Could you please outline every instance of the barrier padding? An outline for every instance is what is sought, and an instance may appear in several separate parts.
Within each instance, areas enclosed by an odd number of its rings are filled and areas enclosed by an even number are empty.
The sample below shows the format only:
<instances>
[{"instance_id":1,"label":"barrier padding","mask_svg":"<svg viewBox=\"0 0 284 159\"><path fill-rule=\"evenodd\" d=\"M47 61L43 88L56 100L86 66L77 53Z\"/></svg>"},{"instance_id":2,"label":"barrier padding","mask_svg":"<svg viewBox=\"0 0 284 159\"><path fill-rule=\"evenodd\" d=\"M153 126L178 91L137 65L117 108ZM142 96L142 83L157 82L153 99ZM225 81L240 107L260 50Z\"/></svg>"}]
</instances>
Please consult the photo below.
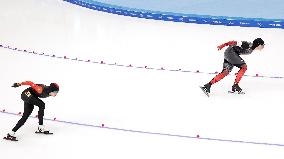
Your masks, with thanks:
<instances>
[{"instance_id":1,"label":"barrier padding","mask_svg":"<svg viewBox=\"0 0 284 159\"><path fill-rule=\"evenodd\" d=\"M177 22L189 23L204 24L216 25L233 26L247 27L270 28L279 28L284 29L284 20L280 19L276 20L257 18L240 18L230 17L210 16L206 16L186 14L180 14L165 12L152 11L146 10L142 10L117 6L88 0L64 0L65 1L77 5L94 10L120 15L140 18L158 20Z\"/></svg>"}]
</instances>

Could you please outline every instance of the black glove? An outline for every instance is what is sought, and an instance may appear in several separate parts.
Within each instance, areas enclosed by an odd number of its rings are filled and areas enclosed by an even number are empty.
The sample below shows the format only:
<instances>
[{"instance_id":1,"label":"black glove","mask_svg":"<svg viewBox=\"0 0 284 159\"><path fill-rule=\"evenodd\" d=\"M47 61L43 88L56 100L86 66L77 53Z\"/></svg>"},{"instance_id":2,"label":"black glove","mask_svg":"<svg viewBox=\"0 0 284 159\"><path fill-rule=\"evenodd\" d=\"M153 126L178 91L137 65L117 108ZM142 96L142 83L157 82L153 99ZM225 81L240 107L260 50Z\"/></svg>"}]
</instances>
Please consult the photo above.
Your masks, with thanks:
<instances>
[{"instance_id":1,"label":"black glove","mask_svg":"<svg viewBox=\"0 0 284 159\"><path fill-rule=\"evenodd\" d=\"M15 88L21 86L21 84L19 83L15 83L10 87L14 87Z\"/></svg>"}]
</instances>

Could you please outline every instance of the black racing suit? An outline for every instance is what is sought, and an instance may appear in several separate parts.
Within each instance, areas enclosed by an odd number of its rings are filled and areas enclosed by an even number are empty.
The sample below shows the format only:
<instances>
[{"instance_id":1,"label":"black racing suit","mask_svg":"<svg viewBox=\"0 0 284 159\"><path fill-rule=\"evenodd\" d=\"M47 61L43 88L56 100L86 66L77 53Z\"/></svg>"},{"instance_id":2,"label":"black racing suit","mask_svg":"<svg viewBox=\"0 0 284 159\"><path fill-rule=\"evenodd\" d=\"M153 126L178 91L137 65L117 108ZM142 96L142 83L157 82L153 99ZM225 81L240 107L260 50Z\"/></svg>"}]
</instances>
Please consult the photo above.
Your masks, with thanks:
<instances>
[{"instance_id":1,"label":"black racing suit","mask_svg":"<svg viewBox=\"0 0 284 159\"><path fill-rule=\"evenodd\" d=\"M45 105L45 103L40 99L38 98L45 98L50 96L49 94L51 91L49 87L41 84L37 84L37 85L42 87L43 89L42 93L40 94L35 91L32 87L30 87L24 90L21 95L21 98L24 102L24 112L21 119L20 119L16 125L16 126L11 130L15 132L22 126L23 126L26 121L31 114L34 108L34 104L35 105L39 107L38 116L39 121L39 125L43 125L43 120Z\"/></svg>"},{"instance_id":2,"label":"black racing suit","mask_svg":"<svg viewBox=\"0 0 284 159\"><path fill-rule=\"evenodd\" d=\"M234 66L235 66L241 69L239 71L237 74L234 84L238 84L244 74L247 69L247 66L245 62L240 56L241 55L247 55L252 53L253 52L252 47L252 43L244 41L243 40L240 44L236 43L232 45L231 45L225 50L224 55L223 69L222 72L215 76L209 83L211 85L219 81L229 74L232 70Z\"/></svg>"},{"instance_id":3,"label":"black racing suit","mask_svg":"<svg viewBox=\"0 0 284 159\"><path fill-rule=\"evenodd\" d=\"M238 45L229 46L225 51L224 54L224 58L223 69L227 69L229 73L230 72L231 72L234 66L240 68L245 64L246 64L244 60L239 56L242 55L246 55L251 54L253 50L251 49L252 43L244 41L242 41L242 43Z\"/></svg>"}]
</instances>

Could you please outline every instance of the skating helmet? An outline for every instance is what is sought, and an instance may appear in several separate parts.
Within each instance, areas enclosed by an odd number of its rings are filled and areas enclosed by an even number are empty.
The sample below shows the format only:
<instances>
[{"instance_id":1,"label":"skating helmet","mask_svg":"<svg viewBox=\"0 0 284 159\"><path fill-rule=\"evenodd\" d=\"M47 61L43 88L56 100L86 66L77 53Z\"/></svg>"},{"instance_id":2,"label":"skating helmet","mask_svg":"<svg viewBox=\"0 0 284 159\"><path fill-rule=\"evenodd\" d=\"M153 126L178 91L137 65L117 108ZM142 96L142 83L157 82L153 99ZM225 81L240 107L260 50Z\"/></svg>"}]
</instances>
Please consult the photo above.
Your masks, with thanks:
<instances>
[{"instance_id":1,"label":"skating helmet","mask_svg":"<svg viewBox=\"0 0 284 159\"><path fill-rule=\"evenodd\" d=\"M49 87L51 92L58 92L59 90L59 85L56 83L50 83L50 86Z\"/></svg>"},{"instance_id":2,"label":"skating helmet","mask_svg":"<svg viewBox=\"0 0 284 159\"><path fill-rule=\"evenodd\" d=\"M254 40L253 43L252 48L253 50L260 45L265 45L263 40L260 38L258 38Z\"/></svg>"}]
</instances>

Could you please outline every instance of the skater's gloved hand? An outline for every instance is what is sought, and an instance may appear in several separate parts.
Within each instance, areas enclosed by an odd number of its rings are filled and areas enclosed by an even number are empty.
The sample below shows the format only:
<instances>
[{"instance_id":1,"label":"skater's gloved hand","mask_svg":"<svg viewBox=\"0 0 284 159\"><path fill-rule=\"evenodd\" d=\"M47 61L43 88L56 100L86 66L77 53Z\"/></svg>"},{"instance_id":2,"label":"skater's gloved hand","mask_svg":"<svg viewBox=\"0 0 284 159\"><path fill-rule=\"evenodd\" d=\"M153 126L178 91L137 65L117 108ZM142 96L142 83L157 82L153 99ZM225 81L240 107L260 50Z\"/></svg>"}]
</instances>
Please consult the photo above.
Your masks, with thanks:
<instances>
[{"instance_id":1,"label":"skater's gloved hand","mask_svg":"<svg viewBox=\"0 0 284 159\"><path fill-rule=\"evenodd\" d=\"M225 47L225 44L224 44L217 46L218 50L218 51L222 50L223 47Z\"/></svg>"},{"instance_id":2,"label":"skater's gloved hand","mask_svg":"<svg viewBox=\"0 0 284 159\"><path fill-rule=\"evenodd\" d=\"M217 46L218 50L218 51L225 47L226 46L232 46L237 44L237 41L230 41L228 42L227 42L221 45Z\"/></svg>"},{"instance_id":3,"label":"skater's gloved hand","mask_svg":"<svg viewBox=\"0 0 284 159\"><path fill-rule=\"evenodd\" d=\"M15 88L21 86L21 84L19 83L15 83L10 87L14 87Z\"/></svg>"}]
</instances>

